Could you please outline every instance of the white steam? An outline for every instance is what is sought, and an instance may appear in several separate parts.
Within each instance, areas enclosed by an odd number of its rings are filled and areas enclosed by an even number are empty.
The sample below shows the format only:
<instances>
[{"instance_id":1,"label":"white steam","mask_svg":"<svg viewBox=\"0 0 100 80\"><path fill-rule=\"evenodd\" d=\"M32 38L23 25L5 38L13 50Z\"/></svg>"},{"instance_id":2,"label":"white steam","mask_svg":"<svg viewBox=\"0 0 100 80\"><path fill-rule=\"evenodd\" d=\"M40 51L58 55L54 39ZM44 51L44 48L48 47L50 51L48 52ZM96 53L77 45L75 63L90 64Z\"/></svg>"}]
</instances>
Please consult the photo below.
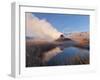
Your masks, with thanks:
<instances>
[{"instance_id":1,"label":"white steam","mask_svg":"<svg viewBox=\"0 0 100 80\"><path fill-rule=\"evenodd\" d=\"M37 17L33 15L31 14L33 13L26 13L26 36L40 38L54 40L58 38L59 38L59 37L62 33L57 31L49 22L44 19L40 19Z\"/></svg>"}]
</instances>

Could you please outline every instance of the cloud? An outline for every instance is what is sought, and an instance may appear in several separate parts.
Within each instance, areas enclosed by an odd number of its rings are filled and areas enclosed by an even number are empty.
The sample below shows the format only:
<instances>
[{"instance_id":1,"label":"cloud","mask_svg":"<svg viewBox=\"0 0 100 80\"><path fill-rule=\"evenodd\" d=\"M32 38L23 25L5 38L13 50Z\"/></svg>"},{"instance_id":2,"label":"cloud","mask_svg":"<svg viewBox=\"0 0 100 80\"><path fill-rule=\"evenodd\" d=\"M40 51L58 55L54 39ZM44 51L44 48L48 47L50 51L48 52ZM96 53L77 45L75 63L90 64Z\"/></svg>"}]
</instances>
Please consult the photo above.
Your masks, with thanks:
<instances>
[{"instance_id":1,"label":"cloud","mask_svg":"<svg viewBox=\"0 0 100 80\"><path fill-rule=\"evenodd\" d=\"M32 14L33 13L26 13L26 36L40 38L49 39L53 40L58 38L62 33L58 31L56 30L58 29L56 29L52 26L53 25L49 23L49 22L44 19L40 19Z\"/></svg>"}]
</instances>

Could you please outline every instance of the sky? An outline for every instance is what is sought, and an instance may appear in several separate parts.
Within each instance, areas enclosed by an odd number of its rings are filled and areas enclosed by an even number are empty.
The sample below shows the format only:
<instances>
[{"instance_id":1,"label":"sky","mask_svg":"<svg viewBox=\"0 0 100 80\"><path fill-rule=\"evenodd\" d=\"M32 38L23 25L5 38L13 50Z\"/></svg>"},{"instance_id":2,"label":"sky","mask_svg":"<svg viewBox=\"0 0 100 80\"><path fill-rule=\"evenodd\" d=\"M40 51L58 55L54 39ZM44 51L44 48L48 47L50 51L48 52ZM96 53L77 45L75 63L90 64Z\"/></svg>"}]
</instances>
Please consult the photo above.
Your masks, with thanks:
<instances>
[{"instance_id":1,"label":"sky","mask_svg":"<svg viewBox=\"0 0 100 80\"><path fill-rule=\"evenodd\" d=\"M51 25L57 29L57 30L64 33L79 32L85 32L89 31L89 15L85 15L73 14L60 14L56 13L58 14L48 13L32 13L32 15L38 17L39 19L43 19L47 21L51 24L53 24Z\"/></svg>"}]
</instances>

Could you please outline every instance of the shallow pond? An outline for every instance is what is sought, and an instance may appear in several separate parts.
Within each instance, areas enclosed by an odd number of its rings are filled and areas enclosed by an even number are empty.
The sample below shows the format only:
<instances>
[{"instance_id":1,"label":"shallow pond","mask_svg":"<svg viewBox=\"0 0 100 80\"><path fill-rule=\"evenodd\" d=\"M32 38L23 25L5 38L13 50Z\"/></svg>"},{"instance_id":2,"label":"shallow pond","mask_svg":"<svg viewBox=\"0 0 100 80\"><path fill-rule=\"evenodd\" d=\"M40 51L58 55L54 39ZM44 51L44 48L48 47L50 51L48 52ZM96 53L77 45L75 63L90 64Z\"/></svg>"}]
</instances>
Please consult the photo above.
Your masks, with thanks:
<instances>
[{"instance_id":1,"label":"shallow pond","mask_svg":"<svg viewBox=\"0 0 100 80\"><path fill-rule=\"evenodd\" d=\"M82 49L74 47L68 47L70 48L66 48L63 50L64 51L50 59L47 63L47 65L51 66L54 65L69 65L82 64L88 64L89 62L89 50L85 49Z\"/></svg>"}]
</instances>

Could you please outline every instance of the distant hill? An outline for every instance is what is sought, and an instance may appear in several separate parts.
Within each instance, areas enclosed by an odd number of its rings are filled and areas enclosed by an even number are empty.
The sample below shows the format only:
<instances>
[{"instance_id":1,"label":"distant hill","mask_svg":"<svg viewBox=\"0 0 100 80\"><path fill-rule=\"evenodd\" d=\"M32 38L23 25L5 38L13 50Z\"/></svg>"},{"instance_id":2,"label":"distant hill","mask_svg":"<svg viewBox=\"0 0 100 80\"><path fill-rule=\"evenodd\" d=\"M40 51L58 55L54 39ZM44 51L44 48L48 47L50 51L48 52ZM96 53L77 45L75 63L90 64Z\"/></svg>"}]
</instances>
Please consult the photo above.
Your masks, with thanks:
<instances>
[{"instance_id":1,"label":"distant hill","mask_svg":"<svg viewBox=\"0 0 100 80\"><path fill-rule=\"evenodd\" d=\"M89 39L89 32L77 32L73 33L67 34L67 37L75 39L73 38L85 38Z\"/></svg>"},{"instance_id":2,"label":"distant hill","mask_svg":"<svg viewBox=\"0 0 100 80\"><path fill-rule=\"evenodd\" d=\"M85 48L89 49L89 32L77 32L73 33L70 33L66 35L65 34L61 34L57 40L54 41L60 42L69 41L73 41L77 44L79 44L75 47L80 47ZM84 46L85 47L83 47L83 46Z\"/></svg>"},{"instance_id":3,"label":"distant hill","mask_svg":"<svg viewBox=\"0 0 100 80\"><path fill-rule=\"evenodd\" d=\"M75 33L71 33L65 37L72 39L71 40L75 41L81 45L79 46L84 46L89 48L89 40L90 42L89 38L90 40L89 36L89 32L79 32Z\"/></svg>"}]
</instances>

